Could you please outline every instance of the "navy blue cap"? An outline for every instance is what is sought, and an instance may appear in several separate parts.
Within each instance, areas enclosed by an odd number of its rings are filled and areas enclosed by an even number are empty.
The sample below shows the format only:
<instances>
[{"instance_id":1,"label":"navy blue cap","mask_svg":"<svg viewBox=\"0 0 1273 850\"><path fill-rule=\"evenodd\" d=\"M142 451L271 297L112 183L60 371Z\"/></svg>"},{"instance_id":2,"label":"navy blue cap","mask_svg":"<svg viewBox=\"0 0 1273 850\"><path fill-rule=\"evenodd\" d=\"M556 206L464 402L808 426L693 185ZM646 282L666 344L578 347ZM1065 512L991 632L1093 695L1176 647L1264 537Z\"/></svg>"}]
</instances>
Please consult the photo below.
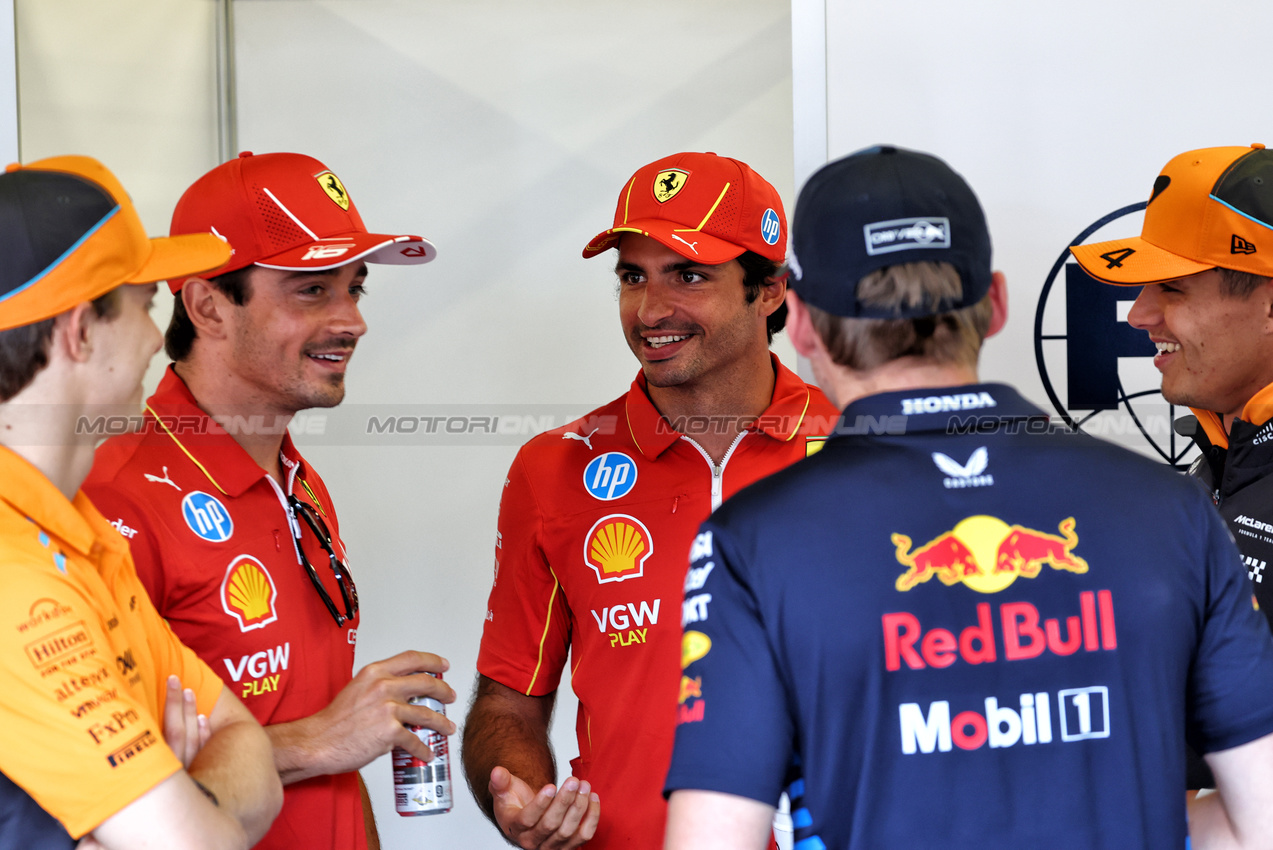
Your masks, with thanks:
<instances>
[{"instance_id":1,"label":"navy blue cap","mask_svg":"<svg viewBox=\"0 0 1273 850\"><path fill-rule=\"evenodd\" d=\"M829 163L809 178L799 195L792 222L791 285L804 301L836 316L856 318L919 318L971 306L988 293L992 276L990 239L983 211L970 186L942 160L928 154L887 146L876 146ZM950 263L958 270L964 287L960 298L896 309L865 305L857 299L858 282L870 273L886 266L925 261Z\"/></svg>"}]
</instances>

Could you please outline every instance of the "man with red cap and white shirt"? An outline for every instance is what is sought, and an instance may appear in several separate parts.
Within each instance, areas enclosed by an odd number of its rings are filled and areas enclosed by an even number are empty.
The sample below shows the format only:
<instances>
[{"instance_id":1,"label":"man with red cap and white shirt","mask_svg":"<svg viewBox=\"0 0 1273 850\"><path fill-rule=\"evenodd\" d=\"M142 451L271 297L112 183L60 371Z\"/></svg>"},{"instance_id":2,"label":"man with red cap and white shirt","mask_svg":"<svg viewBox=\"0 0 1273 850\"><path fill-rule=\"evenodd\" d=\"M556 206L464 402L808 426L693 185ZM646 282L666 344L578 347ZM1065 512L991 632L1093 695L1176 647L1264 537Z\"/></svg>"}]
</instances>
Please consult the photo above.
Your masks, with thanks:
<instances>
[{"instance_id":1,"label":"man with red cap and white shirt","mask_svg":"<svg viewBox=\"0 0 1273 850\"><path fill-rule=\"evenodd\" d=\"M503 486L495 574L478 662L479 683L465 726L463 761L478 803L509 840L521 847L661 847L666 809L661 792L677 724L701 721L704 704L696 682L681 676L681 626L704 614L696 591L704 577L685 573L697 524L737 490L806 456L830 430L839 413L816 388L807 385L769 353L768 343L785 322L783 263L787 239L785 215L778 192L744 163L708 153L680 153L641 167L620 192L613 227L595 236L582 251L586 259L616 247L621 324L642 369L625 395L566 427L538 436L521 449ZM547 734L558 683L568 655L579 708L577 727L580 754L559 789Z\"/></svg>"},{"instance_id":2,"label":"man with red cap and white shirt","mask_svg":"<svg viewBox=\"0 0 1273 850\"><path fill-rule=\"evenodd\" d=\"M297 411L340 404L348 360L366 328L358 308L368 263L423 263L435 256L434 246L420 237L368 233L342 182L318 160L294 153L244 154L201 177L184 193L174 212L171 233L213 233L232 246L231 260L211 274L168 281L177 298L164 345L174 362L146 406L142 431L108 440L100 449L84 490L130 542L139 574L156 606L183 642L199 653L267 729L286 790L283 811L258 848L360 848L379 845L358 769L397 745L427 760L431 752L404 723L451 734L455 724L408 699L423 695L450 703L455 693L435 676L449 665L437 655L410 650L367 666L351 679L359 615L357 595L331 497L318 475L302 458L286 431Z\"/></svg>"}]
</instances>

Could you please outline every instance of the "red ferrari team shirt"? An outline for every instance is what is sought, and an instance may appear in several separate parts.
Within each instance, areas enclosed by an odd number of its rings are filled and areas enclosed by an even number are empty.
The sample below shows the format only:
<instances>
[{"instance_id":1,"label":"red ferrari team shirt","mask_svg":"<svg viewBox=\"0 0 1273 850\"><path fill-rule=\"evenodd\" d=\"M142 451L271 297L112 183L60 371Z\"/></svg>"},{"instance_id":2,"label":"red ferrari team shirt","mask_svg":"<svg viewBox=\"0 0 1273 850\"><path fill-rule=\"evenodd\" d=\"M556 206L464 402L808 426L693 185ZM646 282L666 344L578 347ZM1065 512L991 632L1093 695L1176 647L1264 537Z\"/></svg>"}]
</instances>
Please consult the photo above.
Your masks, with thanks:
<instances>
[{"instance_id":1,"label":"red ferrari team shirt","mask_svg":"<svg viewBox=\"0 0 1273 850\"><path fill-rule=\"evenodd\" d=\"M130 544L139 575L159 611L183 642L204 659L263 725L295 721L324 709L351 679L358 619L338 628L299 559L293 529L299 530L305 555L342 615L345 607L326 554L308 525L291 516L285 499L289 494L314 507L330 531L337 556L345 559L332 500L319 476L305 463L285 432L281 451L286 481L276 484L225 429L286 427L280 423L245 417L213 419L201 410L182 380L170 369L147 405L142 432L110 438L99 449L84 490ZM285 786L284 809L257 848L365 848L366 841L356 772L316 777Z\"/></svg>"},{"instance_id":2,"label":"red ferrari team shirt","mask_svg":"<svg viewBox=\"0 0 1273 850\"><path fill-rule=\"evenodd\" d=\"M590 848L661 847L667 806L661 795L678 718L693 694L679 693L682 614L692 623L694 611L681 612L690 547L699 525L721 501L743 487L802 458L818 448L840 415L822 394L772 358L777 378L771 405L737 438L718 467L692 438L734 424L704 416L669 423L651 403L640 374L625 395L576 422L532 439L519 451L503 488L495 555L495 573L478 661L478 672L510 688L535 696L553 693L570 654L572 686L579 700L577 723L579 756L571 762L573 774L590 782L602 800L602 818Z\"/></svg>"}]
</instances>

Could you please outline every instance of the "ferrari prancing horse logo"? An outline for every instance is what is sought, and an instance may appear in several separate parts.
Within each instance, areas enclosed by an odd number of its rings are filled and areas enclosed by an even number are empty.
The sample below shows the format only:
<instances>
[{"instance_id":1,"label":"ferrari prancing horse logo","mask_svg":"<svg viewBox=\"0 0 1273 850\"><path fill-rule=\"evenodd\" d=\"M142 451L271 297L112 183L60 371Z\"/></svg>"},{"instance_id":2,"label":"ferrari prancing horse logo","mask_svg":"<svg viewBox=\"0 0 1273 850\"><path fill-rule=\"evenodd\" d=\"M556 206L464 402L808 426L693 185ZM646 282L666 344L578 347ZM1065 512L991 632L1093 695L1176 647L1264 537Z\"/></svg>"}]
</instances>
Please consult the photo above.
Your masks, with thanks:
<instances>
[{"instance_id":1,"label":"ferrari prancing horse logo","mask_svg":"<svg viewBox=\"0 0 1273 850\"><path fill-rule=\"evenodd\" d=\"M350 204L349 198L343 184L335 174L330 171L322 171L315 178L326 194L343 210L348 211Z\"/></svg>"},{"instance_id":2,"label":"ferrari prancing horse logo","mask_svg":"<svg viewBox=\"0 0 1273 850\"><path fill-rule=\"evenodd\" d=\"M685 184L689 176L687 172L677 169L671 169L660 172L656 175L653 187L653 193L656 200L660 203L664 203L678 194Z\"/></svg>"}]
</instances>

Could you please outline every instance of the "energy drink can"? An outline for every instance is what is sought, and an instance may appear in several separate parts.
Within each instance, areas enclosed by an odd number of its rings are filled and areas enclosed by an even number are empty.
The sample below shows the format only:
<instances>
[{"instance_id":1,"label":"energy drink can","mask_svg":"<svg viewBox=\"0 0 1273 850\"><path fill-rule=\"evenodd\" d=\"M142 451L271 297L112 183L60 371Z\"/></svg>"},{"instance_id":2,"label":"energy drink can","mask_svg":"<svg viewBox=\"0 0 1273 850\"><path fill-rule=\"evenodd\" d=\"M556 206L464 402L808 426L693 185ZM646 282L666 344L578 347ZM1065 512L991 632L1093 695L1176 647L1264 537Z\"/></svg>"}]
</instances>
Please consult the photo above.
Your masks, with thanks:
<instances>
[{"instance_id":1,"label":"energy drink can","mask_svg":"<svg viewBox=\"0 0 1273 850\"><path fill-rule=\"evenodd\" d=\"M395 807L400 816L434 815L449 812L453 807L451 776L448 741L445 735L421 727L409 726L410 730L424 743L432 748L435 757L430 763L417 758L402 748L396 747L392 750L392 762L395 791ZM417 696L408 701L414 705L422 705L445 716L445 706L432 698Z\"/></svg>"}]
</instances>

